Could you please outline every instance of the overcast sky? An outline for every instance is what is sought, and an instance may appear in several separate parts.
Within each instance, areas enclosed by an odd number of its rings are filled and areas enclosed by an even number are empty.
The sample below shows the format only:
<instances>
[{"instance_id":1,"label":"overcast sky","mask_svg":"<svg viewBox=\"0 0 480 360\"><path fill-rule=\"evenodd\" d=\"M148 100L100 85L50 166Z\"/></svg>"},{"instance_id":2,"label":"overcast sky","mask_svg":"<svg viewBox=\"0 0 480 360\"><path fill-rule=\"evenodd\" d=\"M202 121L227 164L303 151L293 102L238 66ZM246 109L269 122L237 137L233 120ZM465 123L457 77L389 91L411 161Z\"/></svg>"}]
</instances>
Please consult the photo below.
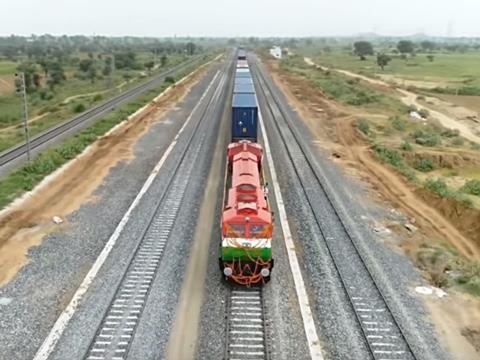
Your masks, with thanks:
<instances>
[{"instance_id":1,"label":"overcast sky","mask_svg":"<svg viewBox=\"0 0 480 360\"><path fill-rule=\"evenodd\" d=\"M19 34L23 35L48 33L58 35L65 34L159 36L314 36L349 35L368 32L374 32L384 35L405 35L422 32L429 35L480 36L480 0L281 0L128 0L1 0L3 13L0 22L0 35Z\"/></svg>"}]
</instances>

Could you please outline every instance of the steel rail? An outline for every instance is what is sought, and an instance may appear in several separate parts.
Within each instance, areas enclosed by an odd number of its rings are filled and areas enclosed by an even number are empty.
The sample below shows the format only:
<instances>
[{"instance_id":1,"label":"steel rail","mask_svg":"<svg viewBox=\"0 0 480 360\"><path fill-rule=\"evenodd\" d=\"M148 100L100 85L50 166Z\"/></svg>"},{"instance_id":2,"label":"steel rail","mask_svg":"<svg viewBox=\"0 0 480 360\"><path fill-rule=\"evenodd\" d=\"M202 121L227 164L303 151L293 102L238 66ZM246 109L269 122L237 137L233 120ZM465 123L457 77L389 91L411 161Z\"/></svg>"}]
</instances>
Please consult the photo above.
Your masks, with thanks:
<instances>
[{"instance_id":1,"label":"steel rail","mask_svg":"<svg viewBox=\"0 0 480 360\"><path fill-rule=\"evenodd\" d=\"M242 288L235 286L231 286L228 293L227 300L227 307L226 326L227 324L225 351L224 360L270 360L270 352L268 338L269 334L268 327L268 322L264 300L264 294L263 287L258 287Z\"/></svg>"}]
</instances>

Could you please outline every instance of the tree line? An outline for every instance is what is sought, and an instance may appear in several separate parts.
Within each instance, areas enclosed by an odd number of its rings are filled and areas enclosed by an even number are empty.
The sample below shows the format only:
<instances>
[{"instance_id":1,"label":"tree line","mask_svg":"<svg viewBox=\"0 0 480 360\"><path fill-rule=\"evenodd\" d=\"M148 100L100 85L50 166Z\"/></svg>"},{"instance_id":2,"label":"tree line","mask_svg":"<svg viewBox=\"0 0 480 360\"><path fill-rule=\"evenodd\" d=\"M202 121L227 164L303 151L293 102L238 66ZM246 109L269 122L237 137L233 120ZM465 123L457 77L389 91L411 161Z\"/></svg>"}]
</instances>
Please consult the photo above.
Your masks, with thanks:
<instances>
[{"instance_id":1,"label":"tree line","mask_svg":"<svg viewBox=\"0 0 480 360\"><path fill-rule=\"evenodd\" d=\"M425 40L418 43L408 40L401 40L396 43L395 47L389 49L389 54L399 54L402 59L407 60L409 56L415 56L418 52L427 53L426 57L430 62L434 62L434 53L436 50L440 50L440 46L436 43L429 40ZM375 55L374 47L372 43L368 41L356 41L353 45L353 53L363 61L366 60L367 56L371 56ZM376 52L378 66L383 70L393 58L384 52ZM465 45L457 44L452 44L450 45L443 45L442 48L451 51L456 51L465 52L469 49Z\"/></svg>"},{"instance_id":2,"label":"tree line","mask_svg":"<svg viewBox=\"0 0 480 360\"><path fill-rule=\"evenodd\" d=\"M134 38L128 37L118 38L75 36L63 36L57 37L48 35L25 37L13 36L7 37L0 37L0 57L18 63L16 71L25 73L25 84L28 92L34 92L46 85L52 92L56 85L63 83L66 79L65 67L69 66L77 70L74 76L94 82L98 77L111 76L113 69L130 70L146 70L150 73L156 63L152 60L142 62L138 60L138 53L144 52L152 54L152 59L157 59L160 67L164 67L168 62L168 56L175 54L193 55L203 51L202 46L190 41L186 42L145 38Z\"/></svg>"}]
</instances>

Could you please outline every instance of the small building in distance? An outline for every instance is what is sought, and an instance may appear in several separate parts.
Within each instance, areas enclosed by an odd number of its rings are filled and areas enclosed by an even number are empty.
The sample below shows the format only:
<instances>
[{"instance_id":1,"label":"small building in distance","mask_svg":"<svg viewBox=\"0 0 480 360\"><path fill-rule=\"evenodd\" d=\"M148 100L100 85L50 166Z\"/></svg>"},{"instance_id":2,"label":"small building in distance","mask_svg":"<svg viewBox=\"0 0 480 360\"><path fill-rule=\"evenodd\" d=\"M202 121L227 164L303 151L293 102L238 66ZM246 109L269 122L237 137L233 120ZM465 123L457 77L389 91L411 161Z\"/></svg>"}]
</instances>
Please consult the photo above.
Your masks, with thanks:
<instances>
[{"instance_id":1,"label":"small building in distance","mask_svg":"<svg viewBox=\"0 0 480 360\"><path fill-rule=\"evenodd\" d=\"M270 49L270 53L273 57L277 59L281 59L282 57L282 50L279 46L275 46Z\"/></svg>"}]
</instances>

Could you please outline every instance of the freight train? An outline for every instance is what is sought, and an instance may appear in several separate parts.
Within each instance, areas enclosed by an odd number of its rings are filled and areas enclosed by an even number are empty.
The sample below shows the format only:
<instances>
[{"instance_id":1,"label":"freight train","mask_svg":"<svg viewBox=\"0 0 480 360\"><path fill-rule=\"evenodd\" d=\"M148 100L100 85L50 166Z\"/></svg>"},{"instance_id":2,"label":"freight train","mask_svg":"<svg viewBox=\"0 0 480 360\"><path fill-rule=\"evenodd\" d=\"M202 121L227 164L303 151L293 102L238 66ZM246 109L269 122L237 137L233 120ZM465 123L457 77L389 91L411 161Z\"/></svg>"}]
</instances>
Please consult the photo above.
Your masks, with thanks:
<instances>
[{"instance_id":1,"label":"freight train","mask_svg":"<svg viewBox=\"0 0 480 360\"><path fill-rule=\"evenodd\" d=\"M268 200L267 184L264 179L262 164L263 156L263 150L261 145L257 143L258 113L258 105L252 78L246 57L246 53L241 49L237 55L234 89L232 94L231 141L227 149L227 154L223 208L221 226L222 242L220 248L219 265L225 279L245 286L263 284L269 281L274 262L271 249L273 225L273 217Z\"/></svg>"}]
</instances>

